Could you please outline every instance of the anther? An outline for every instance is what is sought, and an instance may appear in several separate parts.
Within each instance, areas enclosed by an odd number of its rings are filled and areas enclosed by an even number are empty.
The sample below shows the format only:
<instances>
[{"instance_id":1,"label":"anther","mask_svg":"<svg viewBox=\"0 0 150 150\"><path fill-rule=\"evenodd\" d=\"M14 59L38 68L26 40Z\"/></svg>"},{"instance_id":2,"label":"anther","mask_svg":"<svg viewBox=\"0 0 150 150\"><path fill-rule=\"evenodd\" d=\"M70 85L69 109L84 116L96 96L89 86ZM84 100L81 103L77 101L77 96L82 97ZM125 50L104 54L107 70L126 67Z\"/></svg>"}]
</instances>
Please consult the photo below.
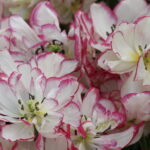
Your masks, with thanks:
<instances>
[{"instance_id":1,"label":"anther","mask_svg":"<svg viewBox=\"0 0 150 150\"><path fill-rule=\"evenodd\" d=\"M85 120L87 120L87 117L84 115Z\"/></svg>"},{"instance_id":2,"label":"anther","mask_svg":"<svg viewBox=\"0 0 150 150\"><path fill-rule=\"evenodd\" d=\"M41 102L42 104L46 98L47 97L44 97Z\"/></svg>"},{"instance_id":3,"label":"anther","mask_svg":"<svg viewBox=\"0 0 150 150\"><path fill-rule=\"evenodd\" d=\"M21 100L19 98L18 103L21 104Z\"/></svg>"},{"instance_id":4,"label":"anther","mask_svg":"<svg viewBox=\"0 0 150 150\"><path fill-rule=\"evenodd\" d=\"M45 113L44 116L45 117L49 114L47 113Z\"/></svg>"},{"instance_id":5,"label":"anther","mask_svg":"<svg viewBox=\"0 0 150 150\"><path fill-rule=\"evenodd\" d=\"M147 43L144 48L145 50L147 47Z\"/></svg>"},{"instance_id":6,"label":"anther","mask_svg":"<svg viewBox=\"0 0 150 150\"><path fill-rule=\"evenodd\" d=\"M106 32L106 35L109 36L110 35L109 32Z\"/></svg>"},{"instance_id":7,"label":"anther","mask_svg":"<svg viewBox=\"0 0 150 150\"><path fill-rule=\"evenodd\" d=\"M116 25L114 24L112 25L115 30L116 26Z\"/></svg>"},{"instance_id":8,"label":"anther","mask_svg":"<svg viewBox=\"0 0 150 150\"><path fill-rule=\"evenodd\" d=\"M36 111L39 111L39 107L37 106L35 106Z\"/></svg>"},{"instance_id":9,"label":"anther","mask_svg":"<svg viewBox=\"0 0 150 150\"><path fill-rule=\"evenodd\" d=\"M22 104L21 106L21 110L24 110L24 106Z\"/></svg>"},{"instance_id":10,"label":"anther","mask_svg":"<svg viewBox=\"0 0 150 150\"><path fill-rule=\"evenodd\" d=\"M39 102L37 102L36 101L35 106L39 105Z\"/></svg>"},{"instance_id":11,"label":"anther","mask_svg":"<svg viewBox=\"0 0 150 150\"><path fill-rule=\"evenodd\" d=\"M34 97L33 95L29 93L29 98L30 100L34 100L35 99L35 95Z\"/></svg>"},{"instance_id":12,"label":"anther","mask_svg":"<svg viewBox=\"0 0 150 150\"><path fill-rule=\"evenodd\" d=\"M141 45L139 45L139 49L142 53L143 50Z\"/></svg>"},{"instance_id":13,"label":"anther","mask_svg":"<svg viewBox=\"0 0 150 150\"><path fill-rule=\"evenodd\" d=\"M75 135L77 135L77 130L73 131L75 132Z\"/></svg>"}]
</instances>

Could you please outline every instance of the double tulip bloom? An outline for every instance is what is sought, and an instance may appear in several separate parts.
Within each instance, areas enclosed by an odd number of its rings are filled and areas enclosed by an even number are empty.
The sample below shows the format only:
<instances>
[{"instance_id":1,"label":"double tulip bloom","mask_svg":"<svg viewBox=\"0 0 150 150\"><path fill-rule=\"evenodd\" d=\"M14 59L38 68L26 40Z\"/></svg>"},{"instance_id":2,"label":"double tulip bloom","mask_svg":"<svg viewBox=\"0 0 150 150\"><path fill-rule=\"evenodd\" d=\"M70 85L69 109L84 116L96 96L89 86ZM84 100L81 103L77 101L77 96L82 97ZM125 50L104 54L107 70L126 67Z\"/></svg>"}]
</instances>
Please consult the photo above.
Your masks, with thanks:
<instances>
[{"instance_id":1,"label":"double tulip bloom","mask_svg":"<svg viewBox=\"0 0 150 150\"><path fill-rule=\"evenodd\" d=\"M141 137L149 134L150 108L150 36L149 32L150 20L150 6L143 0L123 0L112 10L103 3L95 3L91 4L94 0L82 1L33 1L20 1L5 2L1 0L0 11L2 14L0 25L0 127L1 131L0 142L0 149L3 150L120 150L139 141ZM7 6L12 10L14 5L17 13L21 7L22 12L27 13L28 23L20 15L16 14L4 18L5 10ZM59 19L64 23L70 23L70 28L68 32L62 30L60 26ZM89 11L83 12L81 8L89 7ZM59 8L58 13L54 8L55 5ZM73 12L74 14L74 19L71 23ZM136 3L138 7L134 9ZM30 10L28 13L26 7ZM81 10L75 11L77 9Z\"/></svg>"}]
</instances>

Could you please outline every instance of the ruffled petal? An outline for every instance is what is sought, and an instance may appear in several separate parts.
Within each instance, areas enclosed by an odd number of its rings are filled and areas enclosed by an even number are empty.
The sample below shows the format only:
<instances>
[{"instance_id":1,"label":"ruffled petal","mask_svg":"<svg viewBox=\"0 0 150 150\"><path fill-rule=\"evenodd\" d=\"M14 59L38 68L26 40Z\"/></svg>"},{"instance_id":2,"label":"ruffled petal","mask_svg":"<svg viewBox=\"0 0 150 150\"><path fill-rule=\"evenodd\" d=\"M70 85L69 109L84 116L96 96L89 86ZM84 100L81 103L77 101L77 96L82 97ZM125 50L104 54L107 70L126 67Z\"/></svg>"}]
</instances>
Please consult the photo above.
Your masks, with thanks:
<instances>
[{"instance_id":1,"label":"ruffled petal","mask_svg":"<svg viewBox=\"0 0 150 150\"><path fill-rule=\"evenodd\" d=\"M99 98L99 93L97 89L91 88L93 89L90 89L87 93L87 94L84 99L81 107L82 114L88 116L86 117L91 117L92 115L93 109L95 105Z\"/></svg>"},{"instance_id":2,"label":"ruffled petal","mask_svg":"<svg viewBox=\"0 0 150 150\"><path fill-rule=\"evenodd\" d=\"M79 106L75 103L73 102L71 102L65 106L61 112L64 114L63 122L67 124L69 124L73 126L74 127L78 127L80 123L80 121L81 115Z\"/></svg>"},{"instance_id":3,"label":"ruffled petal","mask_svg":"<svg viewBox=\"0 0 150 150\"><path fill-rule=\"evenodd\" d=\"M114 11L118 18L119 23L120 22L125 21L132 22L137 18L141 16L143 16L146 14L144 13L146 9L148 12L148 5L145 0L121 0L117 6L116 6ZM137 4L136 6L135 8L135 4Z\"/></svg>"},{"instance_id":4,"label":"ruffled petal","mask_svg":"<svg viewBox=\"0 0 150 150\"><path fill-rule=\"evenodd\" d=\"M16 96L15 98L14 92L13 94L12 89L10 89L9 85L4 81L1 80L0 83L0 94L1 92L0 97L0 113L6 115L6 116L15 117L17 118L19 115L20 114L19 109L18 100Z\"/></svg>"},{"instance_id":5,"label":"ruffled petal","mask_svg":"<svg viewBox=\"0 0 150 150\"><path fill-rule=\"evenodd\" d=\"M66 59L63 55L52 53L47 53L40 55L37 59L37 67L43 72L45 76L49 78L50 77L59 77L63 76L72 72L77 68L77 64L78 64L76 60L72 60Z\"/></svg>"},{"instance_id":6,"label":"ruffled petal","mask_svg":"<svg viewBox=\"0 0 150 150\"><path fill-rule=\"evenodd\" d=\"M109 50L107 51L106 51L99 57L98 61L98 65L104 69L111 72L112 73L122 74L128 72L132 71L134 69L135 65L135 63L133 62L122 61L119 59L117 57L113 51Z\"/></svg>"},{"instance_id":7,"label":"ruffled petal","mask_svg":"<svg viewBox=\"0 0 150 150\"><path fill-rule=\"evenodd\" d=\"M41 26L47 24L55 25L58 28L56 29L60 29L59 26L59 22L57 17L57 13L55 11L52 7L50 3L45 1L46 2L42 2L38 3L38 4L33 10L30 18L30 22L33 28L35 27L36 29L36 27Z\"/></svg>"},{"instance_id":8,"label":"ruffled petal","mask_svg":"<svg viewBox=\"0 0 150 150\"><path fill-rule=\"evenodd\" d=\"M101 4L92 4L91 7L91 14L93 23L95 30L99 35L101 37L105 40L107 39L107 33L111 33L112 32L111 27L114 23L115 25L117 20L115 14L111 11L109 7L108 7L103 3L99 3Z\"/></svg>"},{"instance_id":9,"label":"ruffled petal","mask_svg":"<svg viewBox=\"0 0 150 150\"><path fill-rule=\"evenodd\" d=\"M150 103L150 93L148 92L144 92L146 93L130 94L129 94L124 97L123 97L122 101L125 108L126 109L127 117L128 120L136 120L136 122L147 121L149 121L150 119L150 109L149 111Z\"/></svg>"},{"instance_id":10,"label":"ruffled petal","mask_svg":"<svg viewBox=\"0 0 150 150\"><path fill-rule=\"evenodd\" d=\"M25 125L24 123L19 123L17 124L13 124L4 126L2 129L2 137L6 139L11 141L22 140L30 140L34 138L34 130L32 126Z\"/></svg>"}]
</instances>

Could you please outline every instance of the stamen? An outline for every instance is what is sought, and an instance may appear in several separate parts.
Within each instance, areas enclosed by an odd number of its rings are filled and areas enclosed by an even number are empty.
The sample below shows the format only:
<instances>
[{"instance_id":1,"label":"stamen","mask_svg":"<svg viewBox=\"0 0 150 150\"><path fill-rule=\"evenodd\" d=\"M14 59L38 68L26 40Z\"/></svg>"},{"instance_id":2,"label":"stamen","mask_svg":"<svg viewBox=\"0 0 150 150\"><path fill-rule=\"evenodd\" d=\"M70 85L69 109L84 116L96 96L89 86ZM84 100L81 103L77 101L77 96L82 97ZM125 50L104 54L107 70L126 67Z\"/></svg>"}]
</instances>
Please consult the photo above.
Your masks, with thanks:
<instances>
[{"instance_id":1,"label":"stamen","mask_svg":"<svg viewBox=\"0 0 150 150\"><path fill-rule=\"evenodd\" d=\"M18 104L19 102L21 106L20 109L22 110L21 113L21 117L19 118L27 120L29 122L40 126L42 122L43 117L46 117L48 114L47 113L42 106L42 105L39 101L38 102L32 94L29 94L29 99L26 103L26 105L23 105L21 102L21 100L18 100ZM43 102L44 100L46 98L43 98Z\"/></svg>"},{"instance_id":2,"label":"stamen","mask_svg":"<svg viewBox=\"0 0 150 150\"><path fill-rule=\"evenodd\" d=\"M75 135L77 135L77 130L73 131L75 132Z\"/></svg>"},{"instance_id":3,"label":"stamen","mask_svg":"<svg viewBox=\"0 0 150 150\"><path fill-rule=\"evenodd\" d=\"M111 26L111 30L113 33L114 29L113 26Z\"/></svg>"},{"instance_id":4,"label":"stamen","mask_svg":"<svg viewBox=\"0 0 150 150\"><path fill-rule=\"evenodd\" d=\"M114 24L112 25L115 30L116 26L116 25Z\"/></svg>"},{"instance_id":5,"label":"stamen","mask_svg":"<svg viewBox=\"0 0 150 150\"><path fill-rule=\"evenodd\" d=\"M55 45L63 46L62 45L64 44L60 41L56 40L52 40L52 44Z\"/></svg>"},{"instance_id":6,"label":"stamen","mask_svg":"<svg viewBox=\"0 0 150 150\"><path fill-rule=\"evenodd\" d=\"M140 44L139 47L140 52L143 52L142 46Z\"/></svg>"},{"instance_id":7,"label":"stamen","mask_svg":"<svg viewBox=\"0 0 150 150\"><path fill-rule=\"evenodd\" d=\"M21 100L19 98L18 102L21 106Z\"/></svg>"},{"instance_id":8,"label":"stamen","mask_svg":"<svg viewBox=\"0 0 150 150\"><path fill-rule=\"evenodd\" d=\"M34 97L33 95L29 93L29 98L30 100L34 100L35 99L35 95Z\"/></svg>"},{"instance_id":9,"label":"stamen","mask_svg":"<svg viewBox=\"0 0 150 150\"><path fill-rule=\"evenodd\" d=\"M21 106L21 110L24 110L24 106L22 104Z\"/></svg>"},{"instance_id":10,"label":"stamen","mask_svg":"<svg viewBox=\"0 0 150 150\"><path fill-rule=\"evenodd\" d=\"M47 97L44 97L41 102L42 104L46 98Z\"/></svg>"},{"instance_id":11,"label":"stamen","mask_svg":"<svg viewBox=\"0 0 150 150\"><path fill-rule=\"evenodd\" d=\"M111 30L113 33L116 27L116 25L114 23L111 27Z\"/></svg>"},{"instance_id":12,"label":"stamen","mask_svg":"<svg viewBox=\"0 0 150 150\"><path fill-rule=\"evenodd\" d=\"M85 114L84 117L86 121L87 119L87 118Z\"/></svg>"},{"instance_id":13,"label":"stamen","mask_svg":"<svg viewBox=\"0 0 150 150\"><path fill-rule=\"evenodd\" d=\"M36 111L39 111L40 110L38 106L35 106Z\"/></svg>"},{"instance_id":14,"label":"stamen","mask_svg":"<svg viewBox=\"0 0 150 150\"><path fill-rule=\"evenodd\" d=\"M108 32L106 32L106 35L109 36L111 34Z\"/></svg>"},{"instance_id":15,"label":"stamen","mask_svg":"<svg viewBox=\"0 0 150 150\"><path fill-rule=\"evenodd\" d=\"M44 116L45 117L49 114L47 113L45 113Z\"/></svg>"},{"instance_id":16,"label":"stamen","mask_svg":"<svg viewBox=\"0 0 150 150\"><path fill-rule=\"evenodd\" d=\"M40 52L44 52L45 51L44 46L42 46L36 50L35 53L37 56Z\"/></svg>"}]
</instances>

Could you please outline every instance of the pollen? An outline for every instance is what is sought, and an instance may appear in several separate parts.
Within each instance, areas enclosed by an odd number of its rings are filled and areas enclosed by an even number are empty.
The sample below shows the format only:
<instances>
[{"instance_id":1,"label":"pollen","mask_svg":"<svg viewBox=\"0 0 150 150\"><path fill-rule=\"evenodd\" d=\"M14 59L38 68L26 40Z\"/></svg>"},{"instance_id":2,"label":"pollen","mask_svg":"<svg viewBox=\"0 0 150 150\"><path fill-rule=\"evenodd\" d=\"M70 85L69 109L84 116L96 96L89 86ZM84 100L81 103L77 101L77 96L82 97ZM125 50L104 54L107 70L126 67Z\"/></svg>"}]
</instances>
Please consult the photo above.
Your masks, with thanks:
<instances>
[{"instance_id":1,"label":"pollen","mask_svg":"<svg viewBox=\"0 0 150 150\"><path fill-rule=\"evenodd\" d=\"M47 116L47 112L43 109L42 104L43 103L41 103L37 100L30 96L31 100L30 98L26 103L27 104L23 104L21 100L18 100L18 104L20 105L21 113L21 118L24 119L30 123L32 123L39 126L41 125L43 118Z\"/></svg>"},{"instance_id":2,"label":"pollen","mask_svg":"<svg viewBox=\"0 0 150 150\"><path fill-rule=\"evenodd\" d=\"M90 131L87 130L86 133L86 137L78 136L74 139L75 146L76 145L78 145L82 143L85 147L90 147L90 145L92 141L93 136L91 132L90 134Z\"/></svg>"},{"instance_id":3,"label":"pollen","mask_svg":"<svg viewBox=\"0 0 150 150\"><path fill-rule=\"evenodd\" d=\"M113 125L115 124L115 121L113 120L108 120L108 121L101 123L97 126L96 125L96 130L99 132L103 132L108 129Z\"/></svg>"},{"instance_id":4,"label":"pollen","mask_svg":"<svg viewBox=\"0 0 150 150\"><path fill-rule=\"evenodd\" d=\"M145 54L143 50L144 50L147 48L147 43L144 48L144 49L140 46L139 47L140 52L142 57L143 57L143 61L145 66L145 69L150 72L150 51L148 50L149 51Z\"/></svg>"},{"instance_id":5,"label":"pollen","mask_svg":"<svg viewBox=\"0 0 150 150\"><path fill-rule=\"evenodd\" d=\"M150 53L149 51L147 54L146 53L144 57L143 55L144 66L145 64L145 69L150 72Z\"/></svg>"}]
</instances>

